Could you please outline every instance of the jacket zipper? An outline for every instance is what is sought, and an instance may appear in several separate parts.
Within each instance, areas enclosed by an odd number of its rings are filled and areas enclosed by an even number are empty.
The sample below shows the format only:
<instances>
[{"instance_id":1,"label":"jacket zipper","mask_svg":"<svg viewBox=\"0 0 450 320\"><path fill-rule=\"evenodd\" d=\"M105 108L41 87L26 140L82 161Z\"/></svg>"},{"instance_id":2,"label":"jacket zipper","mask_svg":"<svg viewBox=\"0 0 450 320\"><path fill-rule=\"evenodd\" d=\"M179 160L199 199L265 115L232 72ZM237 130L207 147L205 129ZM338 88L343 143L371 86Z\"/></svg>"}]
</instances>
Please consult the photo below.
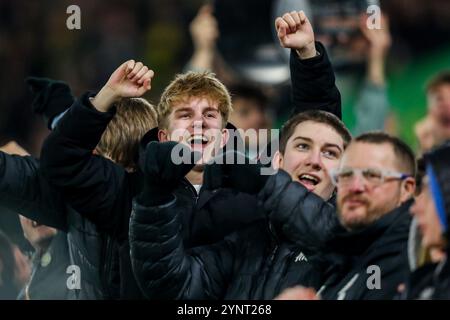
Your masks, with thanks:
<instances>
[{"instance_id":1,"label":"jacket zipper","mask_svg":"<svg viewBox=\"0 0 450 320\"><path fill-rule=\"evenodd\" d=\"M262 271L264 275L264 279L262 280L263 284L263 285L260 289L259 295L258 299L264 299L264 294L265 290L264 289L266 285L268 279L267 274L268 276L269 272L273 267L273 262L275 258L279 248L279 245L276 237L271 224L269 222L269 233L271 234L272 240L273 248L270 253L269 259L268 260L264 265ZM256 292L258 291L258 287L254 288L257 290Z\"/></svg>"},{"instance_id":2,"label":"jacket zipper","mask_svg":"<svg viewBox=\"0 0 450 320\"><path fill-rule=\"evenodd\" d=\"M264 283L262 287L261 288L260 296L259 299L263 299L265 298L264 295L266 285L268 280L268 276L273 268L273 263L275 259L276 255L278 251L279 245L277 244L275 244L275 246L272 250L269 260L264 269Z\"/></svg>"},{"instance_id":3,"label":"jacket zipper","mask_svg":"<svg viewBox=\"0 0 450 320\"><path fill-rule=\"evenodd\" d=\"M113 252L112 254L113 249L112 240L107 237L104 239L105 243L104 264L103 268L104 272L103 276L102 277L101 276L104 289L104 291L107 295L106 299L114 299L114 296L109 285L109 284L112 279L108 278L111 276L112 272L113 264L112 258Z\"/></svg>"},{"instance_id":4,"label":"jacket zipper","mask_svg":"<svg viewBox=\"0 0 450 320\"><path fill-rule=\"evenodd\" d=\"M195 201L195 204L197 204L199 197L199 196L196 190L190 182L185 178L183 178L183 181L187 189L190 190L192 196L194 201Z\"/></svg>"}]
</instances>

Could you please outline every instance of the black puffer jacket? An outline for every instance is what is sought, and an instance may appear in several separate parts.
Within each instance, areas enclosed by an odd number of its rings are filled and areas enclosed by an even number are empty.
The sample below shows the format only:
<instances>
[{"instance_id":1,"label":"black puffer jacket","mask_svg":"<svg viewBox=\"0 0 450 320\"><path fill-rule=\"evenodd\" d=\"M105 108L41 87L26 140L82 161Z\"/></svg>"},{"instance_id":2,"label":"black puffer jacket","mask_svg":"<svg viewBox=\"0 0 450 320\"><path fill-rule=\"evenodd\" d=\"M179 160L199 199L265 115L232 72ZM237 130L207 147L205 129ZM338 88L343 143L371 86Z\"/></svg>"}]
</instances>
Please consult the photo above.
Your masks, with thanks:
<instances>
[{"instance_id":1,"label":"black puffer jacket","mask_svg":"<svg viewBox=\"0 0 450 320\"><path fill-rule=\"evenodd\" d=\"M303 224L301 216L279 215L274 211L269 215L274 224L264 219L227 237L224 241L208 246L189 248L184 247L180 230L184 208L178 197L170 203L157 207L144 207L135 202L130 225L130 238L132 261L135 274L142 289L149 298L170 299L272 299L285 288L300 285L317 288L323 282L321 264L317 264L312 249L299 245L301 236L297 236L296 241L291 241L283 231L288 223L298 226ZM324 201L311 193L297 183L292 181L287 173L281 171L276 175L271 177L267 183L272 191L272 185L295 184L301 188L283 188L283 194L292 193L290 197L297 197L300 208L310 216L317 216L317 221L325 222L328 217L320 218ZM310 232L303 243L310 241Z\"/></svg>"},{"instance_id":2,"label":"black puffer jacket","mask_svg":"<svg viewBox=\"0 0 450 320\"><path fill-rule=\"evenodd\" d=\"M393 211L366 229L356 232L348 232L343 228L338 219L333 198L326 203L313 193L307 193L303 186L295 182L289 182L281 178L269 180L260 197L266 199L264 204L272 224L281 230L283 235L290 241L303 248L304 253L316 253L314 264L317 270L324 270L323 277L325 281L320 291L322 299L392 299L396 294L398 285L404 282L408 273L407 243L410 221L408 210L410 202ZM367 285L370 276L375 274L370 266L378 266L381 271L379 275L381 286L380 290L374 289L370 290ZM308 210L304 208L315 208Z\"/></svg>"},{"instance_id":3,"label":"black puffer jacket","mask_svg":"<svg viewBox=\"0 0 450 320\"><path fill-rule=\"evenodd\" d=\"M259 194L259 198L263 205L264 209L267 214L271 224L283 234L286 240L296 244L304 249L307 253L312 254L319 252L323 252L328 241L334 237L336 233L344 230L339 221L336 213L335 200L334 196L326 202L317 195L307 190L304 186L297 182L293 181L289 175L281 169L275 176L268 180L264 188Z\"/></svg>"},{"instance_id":4,"label":"black puffer jacket","mask_svg":"<svg viewBox=\"0 0 450 320\"><path fill-rule=\"evenodd\" d=\"M42 171L52 185L62 192L65 200L82 215L92 222L107 240L101 246L101 251L107 257L103 265L110 277L109 283L120 289L120 295L109 295L109 297L136 298L141 297L141 292L137 287L131 268L128 237L128 227L131 208L131 199L139 192L141 185L141 177L139 173L133 174L127 173L124 169L108 160L92 155L92 151L99 141L114 112L102 113L95 110L88 99L88 95L84 95L81 99L77 100L45 142L42 152ZM256 198L242 193L227 189L211 191L202 190L198 196L190 184L185 181L176 189L177 198L184 201L183 230L183 238L187 247L215 242L222 239L226 235L260 218L260 214L256 209ZM339 92L334 83L334 74L326 52L323 46L317 42L318 57L307 60L300 60L294 55L291 60L291 73L297 76L293 79L294 112L299 112L311 109L319 109L329 111L340 117L341 100Z\"/></svg>"},{"instance_id":5,"label":"black puffer jacket","mask_svg":"<svg viewBox=\"0 0 450 320\"><path fill-rule=\"evenodd\" d=\"M108 297L113 298L135 299L142 298L142 294L137 285L131 268L129 243L128 238L129 222L132 206L132 200L139 192L142 186L142 176L140 172L129 173L125 169L109 160L92 154L110 120L114 115L114 111L103 113L97 111L91 104L87 93L73 105L60 121L58 125L45 141L41 158L41 170L51 185L62 193L64 200L85 218L95 225L101 235L108 239L106 243L100 246L100 252L105 252L106 259L104 266L107 270L114 288L119 288L120 293ZM175 193L183 206L182 227L182 236L186 246L210 243L223 239L225 235L259 218L255 215L257 202L255 197L228 189L221 189L214 191L203 191L198 194L190 183L184 179L177 188Z\"/></svg>"},{"instance_id":6,"label":"black puffer jacket","mask_svg":"<svg viewBox=\"0 0 450 320\"><path fill-rule=\"evenodd\" d=\"M405 282L409 270L407 252L407 243L411 217L408 210L413 201L409 201L381 218L365 229L353 232L342 232L335 235L325 246L328 253L325 253L324 259L329 267L325 275L326 281L319 292L322 299L339 300L358 300L379 299L392 300L398 292L398 286Z\"/></svg>"},{"instance_id":7,"label":"black puffer jacket","mask_svg":"<svg viewBox=\"0 0 450 320\"><path fill-rule=\"evenodd\" d=\"M335 225L333 204L324 204L323 200L314 195L307 193L305 188L295 184L289 191L282 193L289 199L296 199L295 204L305 205L306 221L291 211L279 211L281 215L272 214L268 211L272 224L262 221L258 225L233 234L224 241L211 247L197 248L189 250L184 246L178 229L184 206L177 200L166 207L146 208L135 203L135 211L130 228L130 238L134 270L141 287L148 297L189 299L200 298L224 298L271 299L284 288L299 284L316 287L320 282L320 263L313 267L311 255L325 239L322 234L332 234ZM291 55L291 74L293 89L293 114L313 109L328 111L341 118L341 105L340 94L336 86L333 70L323 45L315 43L319 56L306 60L300 60L293 51ZM326 212L323 219L314 213L321 211ZM292 263L292 257L296 260L304 263ZM277 247L273 256L269 253ZM287 275L288 270L294 271ZM305 263L305 259L312 263Z\"/></svg>"},{"instance_id":8,"label":"black puffer jacket","mask_svg":"<svg viewBox=\"0 0 450 320\"><path fill-rule=\"evenodd\" d=\"M341 103L341 96L339 91L335 84L335 76L327 53L324 47L320 42L316 42L316 49L319 56L304 60L300 59L294 50L291 50L290 63L290 68L292 87L292 103L293 101L292 112L293 115L309 110L320 110L329 112L335 115L342 120Z\"/></svg>"}]
</instances>

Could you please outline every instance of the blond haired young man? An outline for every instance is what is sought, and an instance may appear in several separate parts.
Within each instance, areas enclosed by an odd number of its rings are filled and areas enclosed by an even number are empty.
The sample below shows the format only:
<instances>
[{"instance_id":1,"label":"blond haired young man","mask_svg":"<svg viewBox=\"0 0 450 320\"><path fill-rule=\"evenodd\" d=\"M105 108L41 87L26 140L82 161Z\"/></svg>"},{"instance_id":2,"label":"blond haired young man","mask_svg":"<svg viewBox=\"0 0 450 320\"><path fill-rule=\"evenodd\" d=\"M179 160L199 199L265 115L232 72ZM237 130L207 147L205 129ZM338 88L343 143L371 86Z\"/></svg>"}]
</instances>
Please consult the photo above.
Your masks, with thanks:
<instances>
[{"instance_id":1,"label":"blond haired young man","mask_svg":"<svg viewBox=\"0 0 450 320\"><path fill-rule=\"evenodd\" d=\"M68 203L114 241L115 249L108 248L120 262L117 290L112 296L130 299L143 297L137 285L131 267L128 236L128 225L132 207L132 200L145 187L141 170L130 173L112 162L93 154L108 125L115 117L114 105L124 98L135 98L144 94L150 87L153 72L141 63L130 60L119 66L102 89L94 96L85 93L63 117L46 141L42 150L41 169L50 184L60 190ZM231 100L228 92L221 82L209 73L187 73L176 77L166 89L157 108L158 119L162 124L149 132L142 141L143 148L148 141L159 140L166 143L152 142L140 156L140 163L148 162L147 154L154 154L162 165L159 169L166 175L176 176L170 183L160 182L145 201L156 201L164 189L170 188L184 206L183 225L183 238L186 246L215 242L236 228L252 221L257 203L253 196L224 188L216 193L208 190L201 191L193 186L201 185L203 165L195 166L190 175L177 176L180 166L168 165L172 148L179 141L202 153L205 159L213 155L215 142L219 140L219 147L225 144L228 132L225 127L231 107ZM156 150L149 150L156 145Z\"/></svg>"},{"instance_id":2,"label":"blond haired young man","mask_svg":"<svg viewBox=\"0 0 450 320\"><path fill-rule=\"evenodd\" d=\"M31 299L102 299L114 296L114 280L117 273L113 271L115 240L110 237L101 229L67 205L58 189L51 187L39 172L39 161L29 156L20 156L7 154L10 148L0 149L0 191L2 195L0 205L14 212L18 212L36 223L28 224L30 233L38 233L49 226L57 229L57 236L52 236L45 251L51 258L43 265L37 260L31 281L27 284L26 296ZM137 98L123 98L115 104L116 116L108 125L94 151L95 157L124 168L124 174L135 177L137 166L137 154L140 140L148 130L156 125L157 117L154 107L145 99ZM57 93L61 99L61 92L53 92L51 86L42 86L36 94L42 94L49 97L49 101L41 102L40 109L47 109L49 104L64 101L70 104L57 107L59 111L69 107L73 100L69 90L63 94L65 98L58 101L53 98ZM66 284L69 275L65 271L71 264L79 267L79 286L69 289ZM40 82L48 82L44 79Z\"/></svg>"}]
</instances>

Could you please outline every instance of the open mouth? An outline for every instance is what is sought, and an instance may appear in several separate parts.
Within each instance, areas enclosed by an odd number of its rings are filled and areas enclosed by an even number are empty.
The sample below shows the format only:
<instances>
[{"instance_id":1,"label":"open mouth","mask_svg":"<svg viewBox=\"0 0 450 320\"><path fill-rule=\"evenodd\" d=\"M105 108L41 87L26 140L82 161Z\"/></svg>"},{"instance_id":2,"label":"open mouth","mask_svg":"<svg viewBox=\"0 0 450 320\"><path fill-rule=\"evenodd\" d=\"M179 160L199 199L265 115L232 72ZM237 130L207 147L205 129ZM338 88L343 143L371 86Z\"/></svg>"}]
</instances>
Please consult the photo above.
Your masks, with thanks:
<instances>
[{"instance_id":1,"label":"open mouth","mask_svg":"<svg viewBox=\"0 0 450 320\"><path fill-rule=\"evenodd\" d=\"M302 174L298 176L299 182L303 184L308 190L314 189L315 186L320 183L321 179L318 177L314 175L310 174Z\"/></svg>"},{"instance_id":2,"label":"open mouth","mask_svg":"<svg viewBox=\"0 0 450 320\"><path fill-rule=\"evenodd\" d=\"M197 146L205 146L209 143L209 139L205 136L201 135L193 135L187 139L187 143L192 147Z\"/></svg>"}]
</instances>

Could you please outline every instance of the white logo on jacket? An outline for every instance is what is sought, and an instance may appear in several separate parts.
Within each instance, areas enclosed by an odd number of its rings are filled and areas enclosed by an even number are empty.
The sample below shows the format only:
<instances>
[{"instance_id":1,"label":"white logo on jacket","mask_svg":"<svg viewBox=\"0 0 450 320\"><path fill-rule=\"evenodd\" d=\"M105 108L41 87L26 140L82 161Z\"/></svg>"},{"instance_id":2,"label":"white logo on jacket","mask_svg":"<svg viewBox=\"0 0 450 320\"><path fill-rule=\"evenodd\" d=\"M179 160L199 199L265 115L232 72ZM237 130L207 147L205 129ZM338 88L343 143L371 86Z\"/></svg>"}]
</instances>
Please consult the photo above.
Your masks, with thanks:
<instances>
[{"instance_id":1,"label":"white logo on jacket","mask_svg":"<svg viewBox=\"0 0 450 320\"><path fill-rule=\"evenodd\" d=\"M304 252L300 252L298 256L295 258L295 262L299 262L301 261L308 262L308 259L306 257L303 253Z\"/></svg>"}]
</instances>

